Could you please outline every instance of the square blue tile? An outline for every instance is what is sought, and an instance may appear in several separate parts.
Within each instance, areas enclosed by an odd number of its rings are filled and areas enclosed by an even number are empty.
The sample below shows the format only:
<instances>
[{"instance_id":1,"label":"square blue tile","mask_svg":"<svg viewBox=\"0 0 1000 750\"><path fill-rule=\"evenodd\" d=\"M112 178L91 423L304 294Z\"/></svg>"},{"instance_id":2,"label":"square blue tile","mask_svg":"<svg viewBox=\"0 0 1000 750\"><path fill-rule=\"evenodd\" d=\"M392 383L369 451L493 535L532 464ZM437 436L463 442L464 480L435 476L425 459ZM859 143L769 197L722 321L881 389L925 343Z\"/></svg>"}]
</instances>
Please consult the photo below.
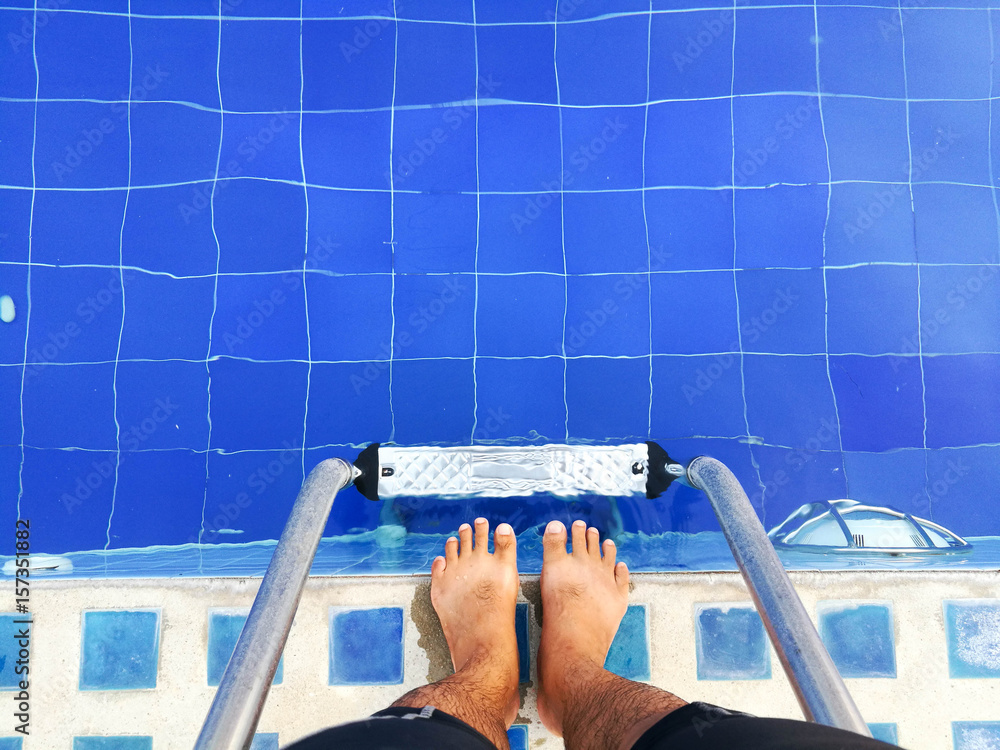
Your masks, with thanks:
<instances>
[{"instance_id":1,"label":"square blue tile","mask_svg":"<svg viewBox=\"0 0 1000 750\"><path fill-rule=\"evenodd\" d=\"M249 750L278 750L279 746L279 733L256 732Z\"/></svg>"},{"instance_id":2,"label":"square blue tile","mask_svg":"<svg viewBox=\"0 0 1000 750\"><path fill-rule=\"evenodd\" d=\"M611 356L640 356L650 352L649 325L649 304L648 275L644 273L569 277L567 282L566 335L566 356L600 355Z\"/></svg>"},{"instance_id":3,"label":"square blue tile","mask_svg":"<svg viewBox=\"0 0 1000 750\"><path fill-rule=\"evenodd\" d=\"M810 91L816 89L816 76L815 67L816 49L811 40L815 35L813 10L809 8L770 8L736 11L735 69L734 94L747 94L783 91Z\"/></svg>"},{"instance_id":4,"label":"square blue tile","mask_svg":"<svg viewBox=\"0 0 1000 750\"><path fill-rule=\"evenodd\" d=\"M35 116L33 104L21 102L0 102L0 114L5 124L5 138L0 144L0 180L4 185L32 187L32 165L31 158ZM59 146L58 135L51 139L57 142L48 147L50 157L54 157ZM58 158L61 159L63 155L60 150ZM45 162L45 169L50 169L49 165ZM57 179L53 173L52 180Z\"/></svg>"},{"instance_id":5,"label":"square blue tile","mask_svg":"<svg viewBox=\"0 0 1000 750\"><path fill-rule=\"evenodd\" d=\"M147 91L155 90L157 95L146 97L152 99L191 102L207 107L219 108L219 92L215 73L219 32L217 19L193 19L145 18L132 16L131 23L133 65L133 84L143 86ZM133 12L143 13L133 6Z\"/></svg>"},{"instance_id":6,"label":"square blue tile","mask_svg":"<svg viewBox=\"0 0 1000 750\"><path fill-rule=\"evenodd\" d=\"M998 258L997 239L997 218L991 191L987 188L947 185L915 184L913 188L913 202L916 219L916 241L920 251L920 260L926 263L996 263Z\"/></svg>"},{"instance_id":7,"label":"square blue tile","mask_svg":"<svg viewBox=\"0 0 1000 750\"><path fill-rule=\"evenodd\" d=\"M809 354L825 351L824 314L826 304L822 271L818 269L804 271L772 269L740 271L736 274L739 300L741 339L744 351Z\"/></svg>"},{"instance_id":8,"label":"square blue tile","mask_svg":"<svg viewBox=\"0 0 1000 750\"><path fill-rule=\"evenodd\" d=\"M24 617L16 614L2 614L0 618L0 635L3 639L0 651L0 691L13 690L19 689L19 684L26 676L16 674L18 655L20 647L16 639L21 631L28 626L24 624L16 624L15 621Z\"/></svg>"},{"instance_id":9,"label":"square blue tile","mask_svg":"<svg viewBox=\"0 0 1000 750\"><path fill-rule=\"evenodd\" d=\"M519 683L526 683L530 681L530 652L529 629L529 605L525 603L517 603L515 613L515 628L519 657Z\"/></svg>"},{"instance_id":10,"label":"square blue tile","mask_svg":"<svg viewBox=\"0 0 1000 750\"><path fill-rule=\"evenodd\" d=\"M144 102L132 105L129 116L132 139L132 184L155 185L201 179L214 174L219 152L219 119L217 114L177 104ZM235 147L223 150L224 166L226 156L235 156ZM279 175L290 179L299 178L300 170L293 177Z\"/></svg>"},{"instance_id":11,"label":"square blue tile","mask_svg":"<svg viewBox=\"0 0 1000 750\"><path fill-rule=\"evenodd\" d=\"M304 76L303 107L308 110L342 109L387 107L391 104L395 42L395 24L389 19L371 19L364 22L345 20L307 20L302 23L302 59Z\"/></svg>"},{"instance_id":12,"label":"square blue tile","mask_svg":"<svg viewBox=\"0 0 1000 750\"><path fill-rule=\"evenodd\" d=\"M128 183L128 132L110 105L79 101L39 102L37 109L37 137L35 145L35 172L38 187L88 188L124 188ZM16 145L20 134L15 129L9 136ZM9 184L24 184L15 173L14 180L4 180ZM30 152L30 140L21 146ZM31 116L20 113L27 118L30 133ZM11 117L5 117L6 122L12 123ZM18 164L16 160L9 160L12 165Z\"/></svg>"},{"instance_id":13,"label":"square blue tile","mask_svg":"<svg viewBox=\"0 0 1000 750\"><path fill-rule=\"evenodd\" d=\"M171 358L195 360L203 359L208 351L212 325L213 307L216 303L216 284L213 278L175 278L166 275L135 273L125 280L125 317L121 337L120 359L162 359ZM216 349L225 345L220 328L227 323L234 327L238 324L223 317L222 321L217 320L215 325L220 341L214 343ZM233 277L220 277L219 282L220 302L222 290L234 282ZM247 348L242 340L234 344L231 353L244 355ZM221 305L215 314L229 311Z\"/></svg>"},{"instance_id":14,"label":"square blue tile","mask_svg":"<svg viewBox=\"0 0 1000 750\"><path fill-rule=\"evenodd\" d=\"M306 199L302 187L274 182L253 180L227 180L218 187L214 200L216 229L220 250L219 271L226 272L288 271L301 268L305 257Z\"/></svg>"},{"instance_id":15,"label":"square blue tile","mask_svg":"<svg viewBox=\"0 0 1000 750\"><path fill-rule=\"evenodd\" d=\"M299 149L299 115L279 112L274 114L226 114L223 126L223 141L220 168L225 174L278 180L301 181L302 170ZM214 174L218 144L216 139L212 152L211 168L196 174ZM216 130L218 116L213 113Z\"/></svg>"},{"instance_id":16,"label":"square blue tile","mask_svg":"<svg viewBox=\"0 0 1000 750\"><path fill-rule=\"evenodd\" d=\"M1000 678L1000 600L945 600L944 605L945 621L948 646L949 675L953 678Z\"/></svg>"},{"instance_id":17,"label":"square blue tile","mask_svg":"<svg viewBox=\"0 0 1000 750\"><path fill-rule=\"evenodd\" d=\"M994 351L1000 338L1000 269L996 265L926 266L921 269L921 328L922 348L925 353Z\"/></svg>"},{"instance_id":18,"label":"square blue tile","mask_svg":"<svg viewBox=\"0 0 1000 750\"><path fill-rule=\"evenodd\" d=\"M0 261L11 261L26 263L28 259L28 228L31 215L31 191L11 190L0 189L0 204L5 208L0 214ZM46 192L35 192L36 210L38 201ZM33 249L37 251L38 241L37 236L33 240Z\"/></svg>"},{"instance_id":19,"label":"square blue tile","mask_svg":"<svg viewBox=\"0 0 1000 750\"><path fill-rule=\"evenodd\" d=\"M650 679L650 663L648 645L647 605L630 605L623 617L607 656L604 667L624 678L641 681Z\"/></svg>"},{"instance_id":20,"label":"square blue tile","mask_svg":"<svg viewBox=\"0 0 1000 750\"><path fill-rule=\"evenodd\" d=\"M928 480L925 495L931 504L934 520L961 535L979 534L986 535L997 535L1000 531L1000 519L980 500L1000 478L1000 447L974 447L955 450L939 451L927 451Z\"/></svg>"},{"instance_id":21,"label":"square blue tile","mask_svg":"<svg viewBox=\"0 0 1000 750\"><path fill-rule=\"evenodd\" d=\"M695 10L678 13L655 14L652 19L650 53L650 99L683 98L726 96L730 93L734 23L735 15L731 7L718 10Z\"/></svg>"},{"instance_id":22,"label":"square blue tile","mask_svg":"<svg viewBox=\"0 0 1000 750\"><path fill-rule=\"evenodd\" d=\"M557 100L557 94L553 53L555 46L554 27L549 25L499 26L480 26L476 28L476 37L479 77L499 84L490 96L513 101L555 104Z\"/></svg>"},{"instance_id":23,"label":"square blue tile","mask_svg":"<svg viewBox=\"0 0 1000 750\"><path fill-rule=\"evenodd\" d=\"M330 656L329 685L358 685L399 684L403 683L403 612L401 608L393 607L366 609L354 609L330 607Z\"/></svg>"},{"instance_id":24,"label":"square blue tile","mask_svg":"<svg viewBox=\"0 0 1000 750\"><path fill-rule=\"evenodd\" d=\"M25 405L24 414L25 443L36 447L53 448L77 447L82 448L112 450L116 448L116 432L113 413L114 398L113 393L114 363L97 365L77 364L66 366L49 366L37 371L39 375L25 379L23 401Z\"/></svg>"},{"instance_id":25,"label":"square blue tile","mask_svg":"<svg viewBox=\"0 0 1000 750\"><path fill-rule=\"evenodd\" d=\"M993 354L951 355L924 358L924 367L926 390L928 447L961 446L1000 442L1000 394L995 386L1000 368L1000 356Z\"/></svg>"},{"instance_id":26,"label":"square blue tile","mask_svg":"<svg viewBox=\"0 0 1000 750\"><path fill-rule=\"evenodd\" d=\"M892 609L890 603L869 603L842 601L828 601L818 603L819 633L841 675L846 678L859 677L896 678L896 664Z\"/></svg>"},{"instance_id":27,"label":"square blue tile","mask_svg":"<svg viewBox=\"0 0 1000 750\"><path fill-rule=\"evenodd\" d=\"M82 650L79 685L80 690L121 690L155 688L157 683L160 615L159 611L85 611L83 615Z\"/></svg>"},{"instance_id":28,"label":"square blue tile","mask_svg":"<svg viewBox=\"0 0 1000 750\"><path fill-rule=\"evenodd\" d=\"M118 264L121 225L125 210L125 191L40 191L35 194L32 245L32 261L59 264L99 264L114 265ZM130 203L130 211L135 204Z\"/></svg>"},{"instance_id":29,"label":"square blue tile","mask_svg":"<svg viewBox=\"0 0 1000 750\"><path fill-rule=\"evenodd\" d=\"M211 389L212 447L227 450L263 450L280 448L283 441L301 440L305 414L305 399L308 364L289 362L267 363L220 359L209 362Z\"/></svg>"},{"instance_id":30,"label":"square blue tile","mask_svg":"<svg viewBox=\"0 0 1000 750\"><path fill-rule=\"evenodd\" d=\"M481 357L476 363L476 376L481 395L478 403L476 440L508 440L514 443L532 439L548 443L561 441L565 435L565 409L562 401L564 368L562 359L555 357L540 359L506 359Z\"/></svg>"},{"instance_id":31,"label":"square blue tile","mask_svg":"<svg viewBox=\"0 0 1000 750\"><path fill-rule=\"evenodd\" d=\"M723 354L712 356L664 356L654 358L652 391L655 403L671 403L671 409L654 409L652 415L652 434L659 436L678 436L711 435L734 437L744 434L742 384L738 354Z\"/></svg>"},{"instance_id":32,"label":"square blue tile","mask_svg":"<svg viewBox=\"0 0 1000 750\"><path fill-rule=\"evenodd\" d=\"M527 725L513 725L507 730L507 734L510 750L528 750L528 736L529 734Z\"/></svg>"},{"instance_id":33,"label":"square blue tile","mask_svg":"<svg viewBox=\"0 0 1000 750\"><path fill-rule=\"evenodd\" d=\"M386 276L332 276L309 274L306 283L309 300L309 320L312 357L316 360L338 361L389 360L392 349L391 279ZM344 337L329 321L336 321L353 332L350 337Z\"/></svg>"},{"instance_id":34,"label":"square blue tile","mask_svg":"<svg viewBox=\"0 0 1000 750\"><path fill-rule=\"evenodd\" d=\"M695 626L697 665L697 676L699 680L730 680L769 679L771 675L770 652L762 621L753 606L697 604L695 608Z\"/></svg>"},{"instance_id":35,"label":"square blue tile","mask_svg":"<svg viewBox=\"0 0 1000 750\"><path fill-rule=\"evenodd\" d=\"M256 360L275 360L308 359L309 350L307 338L306 308L302 274L290 272L282 274L258 274L219 277L215 290L215 310L212 319L211 356L230 356L250 358ZM201 336L191 337L200 344Z\"/></svg>"},{"instance_id":36,"label":"square blue tile","mask_svg":"<svg viewBox=\"0 0 1000 750\"><path fill-rule=\"evenodd\" d=\"M505 276L481 276L479 280L477 323L478 354L490 356L538 356L559 354L562 350L563 323L566 300L565 280L556 276L536 274Z\"/></svg>"},{"instance_id":37,"label":"square blue tile","mask_svg":"<svg viewBox=\"0 0 1000 750\"><path fill-rule=\"evenodd\" d=\"M124 264L154 271L163 271L179 275L215 274L219 251L213 228L212 213L208 205L213 183L207 183L131 191L122 240L122 255ZM185 249L183 253L177 253L178 246ZM117 252L117 242L112 248Z\"/></svg>"},{"instance_id":38,"label":"square blue tile","mask_svg":"<svg viewBox=\"0 0 1000 750\"><path fill-rule=\"evenodd\" d=\"M479 153L479 189L483 191L557 191L565 187L570 189L572 180L563 180L563 168L571 176L570 165L560 164L560 122L558 112L555 107L533 107L522 105L497 105L480 108L478 113ZM558 195L553 208L547 206L542 209L559 213ZM465 126L462 130L474 133L475 128ZM533 133L529 140L522 136L527 132ZM529 220L534 217L530 211L525 214ZM473 168L473 185L475 176Z\"/></svg>"},{"instance_id":39,"label":"square blue tile","mask_svg":"<svg viewBox=\"0 0 1000 750\"><path fill-rule=\"evenodd\" d=\"M733 213L733 195L730 191L679 190L655 190L645 192L646 219L648 226L652 270L693 270L732 268L734 260Z\"/></svg>"},{"instance_id":40,"label":"square blue tile","mask_svg":"<svg viewBox=\"0 0 1000 750\"><path fill-rule=\"evenodd\" d=\"M953 721L952 726L953 741L955 750L994 750L1000 746L1000 721Z\"/></svg>"},{"instance_id":41,"label":"square blue tile","mask_svg":"<svg viewBox=\"0 0 1000 750\"><path fill-rule=\"evenodd\" d=\"M33 4L22 10L11 9L0 11L0 34L7 42L0 51L0 68L4 73L0 78L0 96L33 99L35 94L35 75L31 33L34 23L33 14L28 10Z\"/></svg>"},{"instance_id":42,"label":"square blue tile","mask_svg":"<svg viewBox=\"0 0 1000 750\"><path fill-rule=\"evenodd\" d=\"M202 362L170 361L119 362L118 381L120 389L117 402L117 417L120 430L120 446L123 451L158 449L200 448L206 444L208 437L207 409L209 380L207 368Z\"/></svg>"},{"instance_id":43,"label":"square blue tile","mask_svg":"<svg viewBox=\"0 0 1000 750\"><path fill-rule=\"evenodd\" d=\"M729 102L722 100L704 100L691 102L665 102L649 106L646 146L646 184L650 186L715 186L732 184L732 127Z\"/></svg>"},{"instance_id":44,"label":"square blue tile","mask_svg":"<svg viewBox=\"0 0 1000 750\"><path fill-rule=\"evenodd\" d=\"M298 20L224 24L222 31L219 76L223 104L228 111L283 111L298 110L300 93L299 24Z\"/></svg>"},{"instance_id":45,"label":"square blue tile","mask_svg":"<svg viewBox=\"0 0 1000 750\"><path fill-rule=\"evenodd\" d=\"M645 110L637 107L629 108L594 107L590 108L564 110L562 117L564 186L573 190L637 189L643 187L643 142L646 131Z\"/></svg>"},{"instance_id":46,"label":"square blue tile","mask_svg":"<svg viewBox=\"0 0 1000 750\"><path fill-rule=\"evenodd\" d=\"M395 356L399 359L438 357L471 357L475 350L474 331L476 276L462 274L443 275L401 275L396 279L393 305L396 323L394 344Z\"/></svg>"},{"instance_id":47,"label":"square blue tile","mask_svg":"<svg viewBox=\"0 0 1000 750\"><path fill-rule=\"evenodd\" d=\"M390 117L388 111L364 112L304 114L302 124L302 145L307 181L311 184L331 187L385 189L388 185L390 166L385 153L390 142ZM401 124L401 119L397 115L396 124ZM397 167L397 160L393 160L393 168Z\"/></svg>"},{"instance_id":48,"label":"square blue tile","mask_svg":"<svg viewBox=\"0 0 1000 750\"><path fill-rule=\"evenodd\" d=\"M904 97L903 45L898 25L898 12L887 8L825 7L821 5L817 9L819 33L822 40L819 65L821 88L823 92L899 98ZM856 64L861 58L871 62L864 65ZM897 24L893 29L887 29L886 24ZM824 99L824 108L832 99Z\"/></svg>"},{"instance_id":49,"label":"square blue tile","mask_svg":"<svg viewBox=\"0 0 1000 750\"><path fill-rule=\"evenodd\" d=\"M120 461L115 512L111 519L110 548L136 548L170 544L186 544L192 536L197 537L201 524L202 503L206 485L206 470L204 454L189 450L182 450L124 453Z\"/></svg>"},{"instance_id":50,"label":"square blue tile","mask_svg":"<svg viewBox=\"0 0 1000 750\"><path fill-rule=\"evenodd\" d=\"M556 64L562 103L571 105L620 104L634 104L644 102L646 94L646 66L649 19L647 15L637 14L585 23L557 26Z\"/></svg>"},{"instance_id":51,"label":"square blue tile","mask_svg":"<svg viewBox=\"0 0 1000 750\"><path fill-rule=\"evenodd\" d=\"M392 186L397 189L434 192L476 192L476 126L475 109L467 107L401 109L395 113L393 124L392 155ZM388 160L379 165L380 188L388 188ZM483 110L479 110L480 134L487 120ZM480 152L483 157L488 139L481 135ZM386 151L382 144L379 151Z\"/></svg>"},{"instance_id":52,"label":"square blue tile","mask_svg":"<svg viewBox=\"0 0 1000 750\"><path fill-rule=\"evenodd\" d=\"M887 506L925 518L929 517L929 502L925 478L926 460L923 450L911 450L876 453L864 451L856 452L845 450L844 455L845 472L850 479L851 497L863 503Z\"/></svg>"},{"instance_id":53,"label":"square blue tile","mask_svg":"<svg viewBox=\"0 0 1000 750\"><path fill-rule=\"evenodd\" d=\"M763 190L737 190L735 194L735 218L736 262L738 267L746 268L791 267L818 267L823 265L823 240L827 206L827 187L809 186L785 186L779 185Z\"/></svg>"},{"instance_id":54,"label":"square blue tile","mask_svg":"<svg viewBox=\"0 0 1000 750\"><path fill-rule=\"evenodd\" d=\"M857 268L831 269L826 272L827 291L829 303L828 324L830 352L872 354L913 352L918 329L917 302L917 269L913 267L887 266L862 266ZM871 325L874 320L879 320L878 326Z\"/></svg>"},{"instance_id":55,"label":"square blue tile","mask_svg":"<svg viewBox=\"0 0 1000 750\"><path fill-rule=\"evenodd\" d=\"M644 210L642 192L585 193L587 192L565 194L563 208L567 273L606 273L610 272L645 273L649 267L649 255L644 228Z\"/></svg>"},{"instance_id":56,"label":"square blue tile","mask_svg":"<svg viewBox=\"0 0 1000 750\"><path fill-rule=\"evenodd\" d=\"M248 611L244 610L239 611L219 609L209 611L207 665L207 684L214 687L219 685L237 644L248 616ZM282 655L272 680L272 685L282 684L283 679L283 657Z\"/></svg>"},{"instance_id":57,"label":"square blue tile","mask_svg":"<svg viewBox=\"0 0 1000 750\"><path fill-rule=\"evenodd\" d=\"M389 385L388 362L332 364L314 362L311 371L306 445L327 445L335 443L349 443L360 444L372 441L384 442L388 440L391 432L391 418L389 406Z\"/></svg>"},{"instance_id":58,"label":"square blue tile","mask_svg":"<svg viewBox=\"0 0 1000 750\"><path fill-rule=\"evenodd\" d=\"M396 430L395 439L401 444L468 444L473 431L475 408L473 363L469 360L404 360L393 363L392 402Z\"/></svg>"},{"instance_id":59,"label":"square blue tile","mask_svg":"<svg viewBox=\"0 0 1000 750\"><path fill-rule=\"evenodd\" d=\"M989 96L990 30L986 10L935 9L931 12L907 13L902 20L906 46L906 62L910 97L915 99L976 98ZM962 39L962 44L954 45L950 39Z\"/></svg>"},{"instance_id":60,"label":"square blue tile","mask_svg":"<svg viewBox=\"0 0 1000 750\"><path fill-rule=\"evenodd\" d=\"M566 361L566 401L568 405L568 432L571 439L587 439L605 442L648 439L650 407L649 359L624 359L596 357L584 358L570 359Z\"/></svg>"},{"instance_id":61,"label":"square blue tile","mask_svg":"<svg viewBox=\"0 0 1000 750\"><path fill-rule=\"evenodd\" d=\"M776 183L814 183L827 181L827 162L817 98L787 95L735 99L733 103L733 120L736 146L735 185L770 185ZM698 138L706 137L706 133L699 133Z\"/></svg>"},{"instance_id":62,"label":"square blue tile","mask_svg":"<svg viewBox=\"0 0 1000 750\"><path fill-rule=\"evenodd\" d=\"M153 738L149 736L78 736L73 738L73 750L153 750Z\"/></svg>"},{"instance_id":63,"label":"square blue tile","mask_svg":"<svg viewBox=\"0 0 1000 750\"><path fill-rule=\"evenodd\" d=\"M355 191L340 191L309 188L308 192L309 208L309 250L307 267L311 269L333 271L341 273L388 273L393 267L392 240L393 225L392 212L392 197L386 193ZM395 194L395 201L397 241L402 244L409 230L403 226L402 212L406 210L402 194ZM446 230L436 227L445 236L451 235Z\"/></svg>"},{"instance_id":64,"label":"square blue tile","mask_svg":"<svg viewBox=\"0 0 1000 750\"><path fill-rule=\"evenodd\" d=\"M868 723L868 727L874 739L894 745L898 744L898 733L896 723L888 722L881 722L879 723Z\"/></svg>"},{"instance_id":65,"label":"square blue tile","mask_svg":"<svg viewBox=\"0 0 1000 750\"><path fill-rule=\"evenodd\" d=\"M481 195L479 201L479 271L487 273L503 273L533 271L563 273L563 236L559 195L553 191L526 195ZM558 184L553 189L558 190Z\"/></svg>"},{"instance_id":66,"label":"square blue tile","mask_svg":"<svg viewBox=\"0 0 1000 750\"><path fill-rule=\"evenodd\" d=\"M750 354L744 358L744 373L750 434L761 436L766 443L802 448L814 438L823 442L822 449L838 449L839 443L836 428L836 415L824 356L771 356ZM825 442L821 437L833 433Z\"/></svg>"},{"instance_id":67,"label":"square blue tile","mask_svg":"<svg viewBox=\"0 0 1000 750\"><path fill-rule=\"evenodd\" d=\"M832 97L824 100L823 112L833 180L892 181L908 181L909 152L907 140L907 115L906 102ZM914 144L914 159L920 153Z\"/></svg>"},{"instance_id":68,"label":"square blue tile","mask_svg":"<svg viewBox=\"0 0 1000 750\"><path fill-rule=\"evenodd\" d=\"M397 273L440 273L471 272L476 269L477 240L481 237L477 224L477 197L472 195L398 193L395 197L394 210L395 239L394 254L394 268Z\"/></svg>"},{"instance_id":69,"label":"square blue tile","mask_svg":"<svg viewBox=\"0 0 1000 750\"><path fill-rule=\"evenodd\" d=\"M705 273L671 273L655 274L651 280L652 300L652 340L654 353L691 354L728 352L738 350L739 335L738 330L736 288L732 272L721 271Z\"/></svg>"},{"instance_id":70,"label":"square blue tile","mask_svg":"<svg viewBox=\"0 0 1000 750\"><path fill-rule=\"evenodd\" d=\"M913 102L910 106L910 137L914 162L913 182L950 181L989 185L989 161L979 156L989 152L989 129L990 113L989 102Z\"/></svg>"},{"instance_id":71,"label":"square blue tile","mask_svg":"<svg viewBox=\"0 0 1000 750\"><path fill-rule=\"evenodd\" d=\"M50 23L38 27L34 46L39 74L39 98L91 99L112 99L125 98L129 89L129 20L119 15L83 13L57 13Z\"/></svg>"},{"instance_id":72,"label":"square blue tile","mask_svg":"<svg viewBox=\"0 0 1000 750\"><path fill-rule=\"evenodd\" d=\"M843 265L878 261L915 262L917 257L914 242L914 216L910 206L909 186L898 182L893 184L879 184L847 183L833 185L830 200L830 216L826 236L827 263L831 265ZM821 229L812 237L823 237Z\"/></svg>"},{"instance_id":73,"label":"square blue tile","mask_svg":"<svg viewBox=\"0 0 1000 750\"><path fill-rule=\"evenodd\" d=\"M0 737L0 750L22 750L22 738L18 737Z\"/></svg>"},{"instance_id":74,"label":"square blue tile","mask_svg":"<svg viewBox=\"0 0 1000 750\"><path fill-rule=\"evenodd\" d=\"M477 84L476 72L475 29L469 25L402 22L397 23L395 100L396 106L441 104L475 99Z\"/></svg>"}]
</instances>

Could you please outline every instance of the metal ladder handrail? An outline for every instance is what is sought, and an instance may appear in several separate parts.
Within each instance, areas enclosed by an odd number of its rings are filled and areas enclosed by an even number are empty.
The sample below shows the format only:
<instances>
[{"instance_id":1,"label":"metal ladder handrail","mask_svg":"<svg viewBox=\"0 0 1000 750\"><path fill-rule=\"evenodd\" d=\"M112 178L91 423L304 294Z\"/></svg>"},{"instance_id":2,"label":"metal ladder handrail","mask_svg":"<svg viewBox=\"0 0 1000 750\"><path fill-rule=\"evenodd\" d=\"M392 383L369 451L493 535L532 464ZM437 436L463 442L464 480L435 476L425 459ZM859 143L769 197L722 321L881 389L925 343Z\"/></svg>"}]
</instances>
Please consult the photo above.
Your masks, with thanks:
<instances>
[{"instance_id":1,"label":"metal ladder handrail","mask_svg":"<svg viewBox=\"0 0 1000 750\"><path fill-rule=\"evenodd\" d=\"M195 750L245 750L249 748L286 640L323 531L337 493L352 482L356 470L342 459L327 459L316 466L307 477L298 494L288 520L276 547L232 656L225 671L195 746Z\"/></svg>"}]
</instances>

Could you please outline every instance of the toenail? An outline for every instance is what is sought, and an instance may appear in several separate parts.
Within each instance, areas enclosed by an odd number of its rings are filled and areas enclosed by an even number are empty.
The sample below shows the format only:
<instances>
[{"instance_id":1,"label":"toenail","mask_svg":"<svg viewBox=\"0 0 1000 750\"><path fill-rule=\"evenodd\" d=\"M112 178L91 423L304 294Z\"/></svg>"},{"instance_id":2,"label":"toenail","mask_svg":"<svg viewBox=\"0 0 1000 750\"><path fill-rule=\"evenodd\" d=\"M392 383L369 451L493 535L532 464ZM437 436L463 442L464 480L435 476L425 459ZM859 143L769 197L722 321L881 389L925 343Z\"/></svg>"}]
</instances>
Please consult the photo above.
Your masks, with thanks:
<instances>
[{"instance_id":1,"label":"toenail","mask_svg":"<svg viewBox=\"0 0 1000 750\"><path fill-rule=\"evenodd\" d=\"M574 521L573 525L577 527L585 527L586 525L584 521L582 520L578 520Z\"/></svg>"},{"instance_id":2,"label":"toenail","mask_svg":"<svg viewBox=\"0 0 1000 750\"><path fill-rule=\"evenodd\" d=\"M561 532L564 528L563 524L557 520L552 520L546 527L545 533L550 533L552 534Z\"/></svg>"},{"instance_id":3,"label":"toenail","mask_svg":"<svg viewBox=\"0 0 1000 750\"><path fill-rule=\"evenodd\" d=\"M501 523L496 529L495 533L504 536L509 535L513 533L513 529L510 525L505 523Z\"/></svg>"},{"instance_id":4,"label":"toenail","mask_svg":"<svg viewBox=\"0 0 1000 750\"><path fill-rule=\"evenodd\" d=\"M479 524L486 523L487 523L487 519L482 517L480 517L475 519L475 523Z\"/></svg>"}]
</instances>

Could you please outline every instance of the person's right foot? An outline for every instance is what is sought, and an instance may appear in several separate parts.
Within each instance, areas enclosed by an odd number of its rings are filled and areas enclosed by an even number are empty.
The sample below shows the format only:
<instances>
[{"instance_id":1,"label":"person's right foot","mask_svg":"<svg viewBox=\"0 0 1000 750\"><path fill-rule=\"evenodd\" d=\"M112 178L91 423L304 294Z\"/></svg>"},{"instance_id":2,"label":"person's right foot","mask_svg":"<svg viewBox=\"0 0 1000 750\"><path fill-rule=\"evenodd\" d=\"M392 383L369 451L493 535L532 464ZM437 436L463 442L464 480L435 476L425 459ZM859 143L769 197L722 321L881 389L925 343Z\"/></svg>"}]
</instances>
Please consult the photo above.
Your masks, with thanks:
<instances>
[{"instance_id":1,"label":"person's right foot","mask_svg":"<svg viewBox=\"0 0 1000 750\"><path fill-rule=\"evenodd\" d=\"M572 553L566 553L567 532L562 522L552 521L547 525L543 538L543 563L541 575L543 622L538 658L539 683L538 698L539 715L545 727L558 736L563 736L563 713L570 690L595 669L602 670L608 651L627 608L628 594L628 569L624 562L615 563L616 549L612 540L605 540L602 553L598 530L579 520L572 525Z\"/></svg>"}]
</instances>

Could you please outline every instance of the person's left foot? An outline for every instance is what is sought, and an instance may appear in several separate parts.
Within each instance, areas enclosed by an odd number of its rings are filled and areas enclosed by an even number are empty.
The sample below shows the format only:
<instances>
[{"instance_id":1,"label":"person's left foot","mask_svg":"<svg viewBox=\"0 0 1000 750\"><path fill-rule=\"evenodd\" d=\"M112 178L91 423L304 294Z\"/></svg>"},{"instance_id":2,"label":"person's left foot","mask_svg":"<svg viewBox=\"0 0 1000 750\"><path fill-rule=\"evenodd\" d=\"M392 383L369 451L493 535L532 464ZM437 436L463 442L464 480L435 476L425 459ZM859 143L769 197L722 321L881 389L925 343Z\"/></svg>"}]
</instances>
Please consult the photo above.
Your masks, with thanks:
<instances>
[{"instance_id":1,"label":"person's left foot","mask_svg":"<svg viewBox=\"0 0 1000 750\"><path fill-rule=\"evenodd\" d=\"M519 705L518 689L519 669L517 644L514 624L516 601L519 584L516 563L516 539L510 524L500 523L494 534L494 554L488 551L489 524L485 518L476 518L474 532L468 523L459 528L459 539L450 536L445 545L445 556L436 557L431 566L431 600L440 620L456 672L465 669L485 681L484 690L495 690L503 702L508 726L514 721Z\"/></svg>"}]
</instances>

